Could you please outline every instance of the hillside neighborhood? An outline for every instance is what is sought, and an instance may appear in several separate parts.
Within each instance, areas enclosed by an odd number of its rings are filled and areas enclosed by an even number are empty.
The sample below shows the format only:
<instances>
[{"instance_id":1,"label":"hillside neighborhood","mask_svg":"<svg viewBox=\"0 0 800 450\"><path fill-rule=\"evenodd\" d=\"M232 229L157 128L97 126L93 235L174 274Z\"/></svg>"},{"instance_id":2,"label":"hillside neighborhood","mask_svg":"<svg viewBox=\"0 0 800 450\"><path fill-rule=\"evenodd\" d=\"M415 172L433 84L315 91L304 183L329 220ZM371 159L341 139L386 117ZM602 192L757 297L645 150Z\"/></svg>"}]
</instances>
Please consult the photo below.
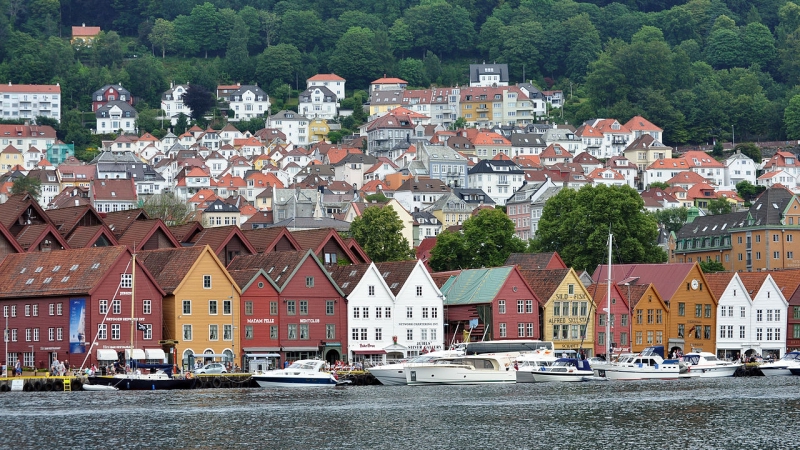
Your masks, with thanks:
<instances>
[{"instance_id":1,"label":"hillside neighborhood","mask_svg":"<svg viewBox=\"0 0 800 450\"><path fill-rule=\"evenodd\" d=\"M800 345L800 309L800 260L794 260L793 231L800 224L797 157L783 150L760 162L738 152L719 160L702 151L677 152L662 143L662 129L639 115L623 123L613 118L598 118L573 126L546 122L548 110L561 107L562 91L542 91L530 82L509 86L505 64L470 64L470 86L411 90L403 79L383 77L372 82L360 132L332 145L327 138L340 117L354 113L341 108L346 80L332 73L309 77L297 110L271 111L270 97L256 85L219 85L214 96L228 105L227 123L219 129L194 125L178 135L169 132L161 138L137 130L136 94L117 84L100 86L91 94L97 133L108 137L91 163L77 160L72 144L59 141L53 128L44 124L0 125L0 242L0 295L9 326L9 358L34 367L87 352L92 361L105 364L130 345L125 328L132 307L142 332L135 345L144 349L143 359L187 364L193 354L225 355L228 361L245 367L247 354L276 353L285 361L310 357L376 363L449 347L466 340L521 338L552 340L562 349L588 349L590 355L637 351L653 344L683 351L702 347L728 359L751 354L778 356ZM427 261L441 231L458 231L466 220L485 209L503 209L520 240L534 240L546 201L564 190L603 185L637 189L647 212L687 207L690 217L678 232L660 230L659 243L669 255L670 264L615 264L610 289L606 265L583 273L567 266L556 252L511 255L503 266L434 273ZM349 233L351 223L369 208L392 208L402 225L400 233L416 251L416 260L376 263ZM4 116L33 120L41 115L58 119L60 86L3 85ZM174 84L162 96L163 120L174 126L192 113L182 100L190 85ZM162 196L190 206L185 220L149 215L144 206ZM748 204L735 190L743 180L767 190ZM70 318L73 301L86 306L80 340ZM36 179L39 193L11 193L20 179ZM733 213L709 215L712 200L725 200ZM257 132L239 131L236 121L264 120ZM705 274L698 263L720 262L728 272ZM135 300L129 275L138 270Z\"/></svg>"}]
</instances>

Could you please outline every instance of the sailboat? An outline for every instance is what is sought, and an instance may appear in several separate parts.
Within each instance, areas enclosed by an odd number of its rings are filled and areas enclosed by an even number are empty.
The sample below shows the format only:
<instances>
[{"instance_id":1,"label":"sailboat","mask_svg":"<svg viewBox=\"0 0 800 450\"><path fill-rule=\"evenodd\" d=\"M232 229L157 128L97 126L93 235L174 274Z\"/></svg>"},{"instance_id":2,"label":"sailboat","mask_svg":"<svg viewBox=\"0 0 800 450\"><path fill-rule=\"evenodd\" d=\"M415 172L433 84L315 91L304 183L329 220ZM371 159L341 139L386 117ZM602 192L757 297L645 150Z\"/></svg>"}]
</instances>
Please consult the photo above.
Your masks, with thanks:
<instances>
[{"instance_id":1,"label":"sailboat","mask_svg":"<svg viewBox=\"0 0 800 450\"><path fill-rule=\"evenodd\" d=\"M134 355L135 332L137 331L137 323L135 319L135 284L136 254L133 252L131 267L131 348L127 353L128 362L126 366L127 373L108 375L96 375L88 377L88 382L90 386L87 390L100 390L100 386L105 386L122 390L164 390L193 389L198 379L173 376L172 370L174 366L170 364L145 364L139 363L133 359Z\"/></svg>"}]
</instances>

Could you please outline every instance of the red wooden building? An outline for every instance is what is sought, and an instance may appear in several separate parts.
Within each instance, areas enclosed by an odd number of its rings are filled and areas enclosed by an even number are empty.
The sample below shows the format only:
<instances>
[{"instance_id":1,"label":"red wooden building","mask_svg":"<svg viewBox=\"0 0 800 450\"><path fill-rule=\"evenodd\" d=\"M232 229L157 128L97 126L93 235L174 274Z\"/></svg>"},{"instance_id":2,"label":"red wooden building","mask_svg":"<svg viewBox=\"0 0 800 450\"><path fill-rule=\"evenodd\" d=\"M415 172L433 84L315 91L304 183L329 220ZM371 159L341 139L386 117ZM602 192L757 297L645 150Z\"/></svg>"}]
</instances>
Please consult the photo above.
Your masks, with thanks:
<instances>
[{"instance_id":1,"label":"red wooden building","mask_svg":"<svg viewBox=\"0 0 800 450\"><path fill-rule=\"evenodd\" d=\"M250 291L253 287L252 282L242 297L242 302L253 301L254 315L247 316L248 305L244 303L241 327L246 330L248 317L254 320L256 304L260 304L259 310L263 313L265 304L269 303L269 319L274 319L274 323L252 324L254 335L250 342L243 336L242 346L246 354L267 351L275 351L280 353L283 361L320 357L332 362L345 359L343 349L347 349L347 310L345 296L330 276L312 250L296 252L274 252L263 254L236 256L228 267L229 271L260 269L272 281L277 293L277 300L273 297L269 289ZM270 334L258 339L255 331L266 331L266 326L270 326ZM279 338L275 348L275 331ZM256 330L255 325L265 325ZM254 278L256 289L259 282Z\"/></svg>"},{"instance_id":2,"label":"red wooden building","mask_svg":"<svg viewBox=\"0 0 800 450\"><path fill-rule=\"evenodd\" d=\"M131 252L124 246L66 250L57 252L39 252L7 255L0 265L0 300L8 333L8 362L13 365L18 358L27 367L48 368L54 359L65 360L74 368L93 364L104 365L112 362L127 349L138 349L134 356L147 354L152 360L163 359L163 352L159 343L162 338L162 300L164 293L157 285L147 270L137 261L135 277L131 277ZM131 339L132 312L134 320L145 327L146 331L133 331L133 345ZM133 312L131 307L133 278L135 278L135 296Z\"/></svg>"}]
</instances>

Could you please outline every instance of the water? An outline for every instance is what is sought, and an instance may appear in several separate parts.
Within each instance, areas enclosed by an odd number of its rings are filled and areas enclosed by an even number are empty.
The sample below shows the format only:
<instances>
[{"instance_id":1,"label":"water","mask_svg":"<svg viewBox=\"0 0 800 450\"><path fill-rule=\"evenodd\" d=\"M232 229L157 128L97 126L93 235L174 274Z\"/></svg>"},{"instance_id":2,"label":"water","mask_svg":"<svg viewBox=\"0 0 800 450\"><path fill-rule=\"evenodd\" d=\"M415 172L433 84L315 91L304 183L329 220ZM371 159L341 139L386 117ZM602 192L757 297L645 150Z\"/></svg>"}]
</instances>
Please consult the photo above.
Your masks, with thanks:
<instances>
[{"instance_id":1,"label":"water","mask_svg":"<svg viewBox=\"0 0 800 450\"><path fill-rule=\"evenodd\" d=\"M0 393L0 430L4 439L3 448L94 448L115 449L168 448L270 448L293 449L339 448L409 449L525 449L550 448L603 449L619 448L682 449L789 448L798 446L791 427L800 420L800 377L697 379L669 381L564 383L468 386L355 386L325 389L232 389L136 392Z\"/></svg>"}]
</instances>

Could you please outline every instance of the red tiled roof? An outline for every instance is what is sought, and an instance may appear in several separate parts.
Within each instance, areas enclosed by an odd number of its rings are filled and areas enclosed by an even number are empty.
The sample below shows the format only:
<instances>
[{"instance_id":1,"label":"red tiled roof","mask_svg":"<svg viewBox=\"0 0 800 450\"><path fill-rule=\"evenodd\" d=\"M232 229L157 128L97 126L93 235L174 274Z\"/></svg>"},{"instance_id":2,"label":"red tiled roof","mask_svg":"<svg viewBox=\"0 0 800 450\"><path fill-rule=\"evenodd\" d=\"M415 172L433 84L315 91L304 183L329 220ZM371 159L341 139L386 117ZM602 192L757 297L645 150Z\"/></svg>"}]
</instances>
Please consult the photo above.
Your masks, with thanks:
<instances>
[{"instance_id":1,"label":"red tiled roof","mask_svg":"<svg viewBox=\"0 0 800 450\"><path fill-rule=\"evenodd\" d=\"M143 251L139 253L137 257L153 276L160 287L168 294L172 294L184 279L196 262L207 248L204 246L196 247L185 247L170 249L163 249ZM163 270L168 267L170 270Z\"/></svg>"},{"instance_id":2,"label":"red tiled roof","mask_svg":"<svg viewBox=\"0 0 800 450\"><path fill-rule=\"evenodd\" d=\"M406 261L400 261L376 263L376 266L387 284L394 295L398 295L400 290L404 285L406 281L416 266L417 262L416 260L408 260Z\"/></svg>"},{"instance_id":3,"label":"red tiled roof","mask_svg":"<svg viewBox=\"0 0 800 450\"><path fill-rule=\"evenodd\" d=\"M331 74L317 74L309 78L307 81L345 81L345 79L333 73L329 73Z\"/></svg>"},{"instance_id":4,"label":"red tiled roof","mask_svg":"<svg viewBox=\"0 0 800 450\"><path fill-rule=\"evenodd\" d=\"M96 244L99 237L102 235L106 237L111 245L120 245L112 231L104 224L100 225L90 226L80 226L68 237L67 242L72 249L81 248L87 248Z\"/></svg>"},{"instance_id":5,"label":"red tiled roof","mask_svg":"<svg viewBox=\"0 0 800 450\"><path fill-rule=\"evenodd\" d=\"M119 258L130 256L124 246L113 247L94 247L53 252L36 252L7 255L0 265L0 298L36 297L62 295L87 294L93 291L103 279L111 275L107 272L115 265Z\"/></svg>"}]
</instances>

